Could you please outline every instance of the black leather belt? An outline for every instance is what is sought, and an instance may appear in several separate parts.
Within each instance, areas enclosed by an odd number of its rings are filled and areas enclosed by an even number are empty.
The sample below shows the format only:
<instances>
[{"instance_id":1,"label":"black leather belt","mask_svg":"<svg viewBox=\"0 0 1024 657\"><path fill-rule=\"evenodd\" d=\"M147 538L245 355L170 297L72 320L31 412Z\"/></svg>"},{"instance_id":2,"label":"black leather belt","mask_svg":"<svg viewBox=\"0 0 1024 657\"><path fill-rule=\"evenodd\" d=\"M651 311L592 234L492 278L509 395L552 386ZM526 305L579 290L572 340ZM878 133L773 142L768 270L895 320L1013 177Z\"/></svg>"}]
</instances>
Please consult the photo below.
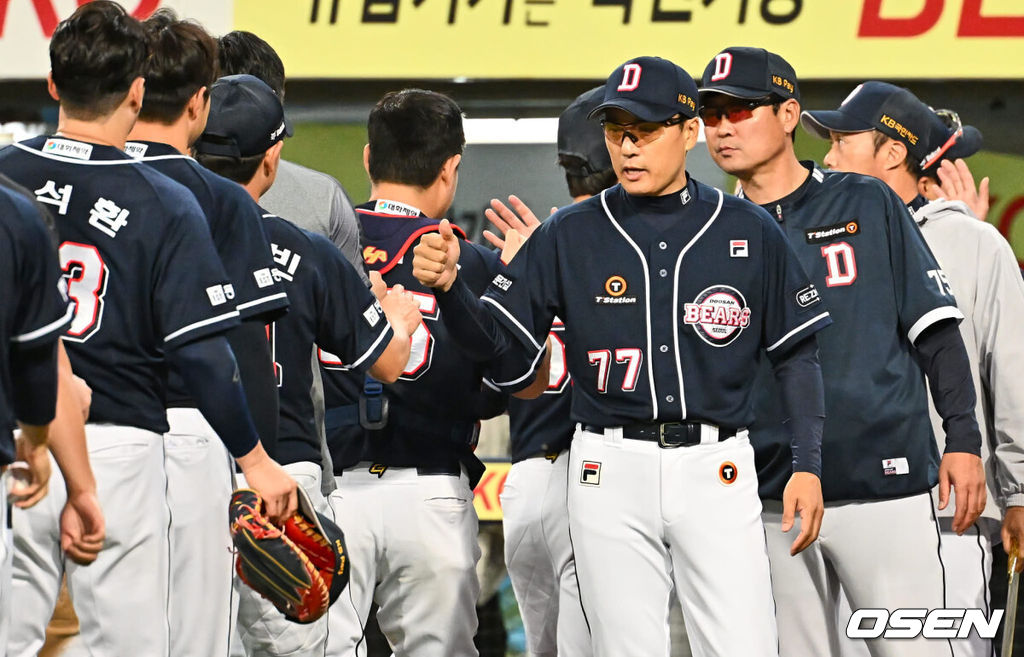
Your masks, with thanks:
<instances>
[{"instance_id":1,"label":"black leather belt","mask_svg":"<svg viewBox=\"0 0 1024 657\"><path fill-rule=\"evenodd\" d=\"M671 448L697 445L701 443L702 427L706 426L716 428L718 432L718 442L734 437L739 430L720 427L715 427L697 422L675 422L673 423L640 423L621 426L622 436L629 439L649 441L658 443L662 448ZM584 431L601 434L605 433L605 427L584 424L582 427Z\"/></svg>"}]
</instances>

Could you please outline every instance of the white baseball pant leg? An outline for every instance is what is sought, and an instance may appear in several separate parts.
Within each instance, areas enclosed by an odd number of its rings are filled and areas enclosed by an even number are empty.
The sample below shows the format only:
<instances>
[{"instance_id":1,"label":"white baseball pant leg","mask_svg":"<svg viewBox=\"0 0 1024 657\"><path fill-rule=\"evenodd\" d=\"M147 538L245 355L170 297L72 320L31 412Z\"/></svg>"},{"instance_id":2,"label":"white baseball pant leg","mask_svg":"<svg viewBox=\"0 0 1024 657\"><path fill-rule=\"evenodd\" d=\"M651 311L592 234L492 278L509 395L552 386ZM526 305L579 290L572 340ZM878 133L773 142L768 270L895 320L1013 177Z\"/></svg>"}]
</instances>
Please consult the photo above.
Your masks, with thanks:
<instances>
[{"instance_id":1,"label":"white baseball pant leg","mask_svg":"<svg viewBox=\"0 0 1024 657\"><path fill-rule=\"evenodd\" d=\"M857 643L864 643L871 657L931 657L950 654L950 641L934 639L849 639L846 635L850 615L838 611L841 592L845 592L850 609L944 608L944 567L939 550L939 529L934 514L930 492L886 500L827 503L817 546L820 557L793 558L789 556L789 541L772 539L769 544L774 579L782 657L820 657L858 650ZM819 608L836 615L836 621L827 627L834 629L838 650L827 633L819 631L808 637L814 628L803 619L808 610ZM778 534L781 521L781 504L773 503L764 513L765 526ZM840 586L820 585L823 568L826 578L834 577ZM819 596L815 602L806 597L815 593Z\"/></svg>"},{"instance_id":2,"label":"white baseball pant leg","mask_svg":"<svg viewBox=\"0 0 1024 657\"><path fill-rule=\"evenodd\" d=\"M30 509L11 509L13 548L11 558L12 573L11 598L18 600L18 604L10 607L6 654L12 657L26 657L38 654L46 639L46 625L53 612L59 592L60 582L64 572L64 557L60 548L59 521L61 511L66 501L65 483L52 456L48 495Z\"/></svg>"},{"instance_id":3,"label":"white baseball pant leg","mask_svg":"<svg viewBox=\"0 0 1024 657\"><path fill-rule=\"evenodd\" d=\"M666 657L670 654L669 605L674 583L686 619L691 650L694 657L774 657L778 655L770 576L752 451L745 433L721 442L666 449L653 442L621 438L621 431L608 430L602 435L578 430L570 454L568 509L582 602L592 633L594 654L598 657ZM728 466L728 484L719 475Z\"/></svg>"},{"instance_id":4,"label":"white baseball pant leg","mask_svg":"<svg viewBox=\"0 0 1024 657\"><path fill-rule=\"evenodd\" d=\"M168 563L168 518L162 435L132 427L102 424L86 424L86 437L90 461L97 483L98 498L106 520L106 541L95 563L81 567L69 561L65 565L68 589L80 622L82 646L93 656L151 655L158 657L168 654L167 597ZM15 514L15 559L16 599L9 655L35 655L59 592L62 556L59 545L59 514L64 502L64 481L58 476L51 479L51 494L45 507Z\"/></svg>"},{"instance_id":5,"label":"white baseball pant leg","mask_svg":"<svg viewBox=\"0 0 1024 657\"><path fill-rule=\"evenodd\" d=\"M12 509L8 508L7 491L7 477L0 477L0 654L4 654L8 642L12 605L13 532L10 525Z\"/></svg>"},{"instance_id":6,"label":"white baseball pant leg","mask_svg":"<svg viewBox=\"0 0 1024 657\"><path fill-rule=\"evenodd\" d=\"M331 608L328 656L353 657L367 654L363 633L372 602L379 604L378 622L396 657L478 657L473 638L477 628L476 604L480 593L475 565L481 554L477 539L478 523L467 475L419 475L415 468L389 468L380 476L368 472L370 463L345 470L330 498L336 521L344 532L353 567L348 592Z\"/></svg>"},{"instance_id":7,"label":"white baseball pant leg","mask_svg":"<svg viewBox=\"0 0 1024 657\"><path fill-rule=\"evenodd\" d=\"M238 597L238 632L246 654L250 657L323 657L327 636L327 615L312 623L300 624L287 620L279 610L242 582L237 585ZM321 467L319 463L299 462L283 465L284 469L307 493L316 511L331 518L331 511L321 491Z\"/></svg>"},{"instance_id":8,"label":"white baseball pant leg","mask_svg":"<svg viewBox=\"0 0 1024 657\"><path fill-rule=\"evenodd\" d=\"M170 570L168 615L171 654L177 657L223 657L228 654L229 633L233 622L231 601L233 577L232 543L226 516L232 490L232 460L226 448L200 412L193 408L172 408L167 411L169 432L164 435L168 506L170 510Z\"/></svg>"},{"instance_id":9,"label":"white baseball pant leg","mask_svg":"<svg viewBox=\"0 0 1024 657\"><path fill-rule=\"evenodd\" d=\"M945 567L946 587L946 608L981 609L989 619L993 606L989 589L989 582L992 574L993 550L992 536L999 536L1000 524L991 518L980 518L960 536L952 530L952 518L939 518L941 533L941 555ZM993 657L992 640L980 638L973 630L968 638L951 640L954 657ZM1002 607L1004 603L998 602L995 606Z\"/></svg>"},{"instance_id":10,"label":"white baseball pant leg","mask_svg":"<svg viewBox=\"0 0 1024 657\"><path fill-rule=\"evenodd\" d=\"M569 532L566 500L569 453L565 449L553 462L545 457L530 458L512 465L501 494L506 563L523 622L530 657L590 657L592 653L589 630L581 606L574 558Z\"/></svg>"}]
</instances>

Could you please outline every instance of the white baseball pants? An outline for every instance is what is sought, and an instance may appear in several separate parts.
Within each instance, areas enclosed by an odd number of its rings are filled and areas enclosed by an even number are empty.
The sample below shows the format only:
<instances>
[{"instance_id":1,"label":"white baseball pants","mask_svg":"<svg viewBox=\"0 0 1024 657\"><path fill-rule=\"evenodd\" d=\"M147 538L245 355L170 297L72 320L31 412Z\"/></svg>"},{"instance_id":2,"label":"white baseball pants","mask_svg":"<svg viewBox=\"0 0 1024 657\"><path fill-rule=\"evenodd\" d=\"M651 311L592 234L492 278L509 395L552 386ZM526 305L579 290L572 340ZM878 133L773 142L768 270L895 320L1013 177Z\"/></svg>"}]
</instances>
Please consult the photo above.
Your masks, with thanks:
<instances>
[{"instance_id":1,"label":"white baseball pants","mask_svg":"<svg viewBox=\"0 0 1024 657\"><path fill-rule=\"evenodd\" d=\"M674 585L685 617L692 654L696 657L774 657L778 655L774 608L752 449L745 433L721 442L666 449L653 442L622 438L620 430L606 430L603 435L578 430L573 440L568 475L568 510L582 604L591 628L595 657L668 657L670 653L669 604Z\"/></svg>"},{"instance_id":2,"label":"white baseball pants","mask_svg":"<svg viewBox=\"0 0 1024 657\"><path fill-rule=\"evenodd\" d=\"M530 458L512 465L501 494L505 543L505 560L523 622L530 657L589 657L593 654L590 635L580 602L575 563L569 532L566 498L569 453L566 449L553 461L543 457Z\"/></svg>"},{"instance_id":3,"label":"white baseball pants","mask_svg":"<svg viewBox=\"0 0 1024 657\"><path fill-rule=\"evenodd\" d=\"M233 555L231 538L227 520L227 511L232 491L233 460L226 448L200 412L193 408L174 408L167 411L169 432L164 435L168 506L170 510L170 572L168 618L170 629L170 653L176 657L223 657L228 654L229 631L234 621L232 614Z\"/></svg>"},{"instance_id":4,"label":"white baseball pants","mask_svg":"<svg viewBox=\"0 0 1024 657\"><path fill-rule=\"evenodd\" d=\"M840 596L845 593L851 609L944 608L943 562L939 550L939 531L929 493L887 500L827 503L818 541L793 558L789 554L789 547L799 531L799 516L795 527L786 534L781 533L782 503L765 500L764 522L768 544L780 640L780 657L837 657L853 643L863 643L872 657L932 657L951 654L948 640L894 639L851 640L845 636L850 614L840 612Z\"/></svg>"},{"instance_id":5,"label":"white baseball pants","mask_svg":"<svg viewBox=\"0 0 1024 657\"><path fill-rule=\"evenodd\" d=\"M370 463L345 469L329 499L338 525L342 528L353 568L348 590L330 609L330 628L327 654L332 657L362 657L367 655L363 632L373 601L378 602L378 622L396 657L478 657L473 641L477 626L476 604L480 592L475 565L481 553L477 540L478 523L467 475L419 475L415 468L388 468L381 476L369 472Z\"/></svg>"},{"instance_id":6,"label":"white baseball pants","mask_svg":"<svg viewBox=\"0 0 1024 657\"><path fill-rule=\"evenodd\" d=\"M9 657L26 657L37 654L45 639L45 630L57 599L62 574L66 572L68 588L81 626L81 644L94 657L121 657L127 655L168 656L167 594L168 586L168 521L162 435L132 427L101 424L86 424L86 436L90 460L97 483L98 497L106 519L106 542L95 563L85 567L64 560L60 547L59 516L66 500L65 485L58 468L53 464L48 496L30 510L13 510L15 546L12 624L8 652Z\"/></svg>"}]
</instances>

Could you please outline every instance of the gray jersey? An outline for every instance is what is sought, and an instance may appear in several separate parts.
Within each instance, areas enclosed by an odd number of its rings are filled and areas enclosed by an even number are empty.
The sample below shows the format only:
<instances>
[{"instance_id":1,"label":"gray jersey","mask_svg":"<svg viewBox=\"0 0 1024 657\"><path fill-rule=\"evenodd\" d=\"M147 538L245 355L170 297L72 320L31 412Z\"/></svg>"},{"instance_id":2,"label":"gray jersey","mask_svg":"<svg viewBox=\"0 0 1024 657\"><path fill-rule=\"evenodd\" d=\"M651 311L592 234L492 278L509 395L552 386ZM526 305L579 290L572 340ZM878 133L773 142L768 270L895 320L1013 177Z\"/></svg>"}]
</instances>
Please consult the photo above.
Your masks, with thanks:
<instances>
[{"instance_id":1,"label":"gray jersey","mask_svg":"<svg viewBox=\"0 0 1024 657\"><path fill-rule=\"evenodd\" d=\"M350 263L365 277L362 257L360 249L358 224L352 205L340 183L330 175L281 159L274 185L260 200L261 205L269 211L308 231L325 236L336 245Z\"/></svg>"},{"instance_id":2,"label":"gray jersey","mask_svg":"<svg viewBox=\"0 0 1024 657\"><path fill-rule=\"evenodd\" d=\"M976 413L983 438L981 455L985 463L988 497L983 516L1001 521L1001 506L1024 506L1024 388L1019 378L1024 368L1024 342L1019 333L1024 321L1024 284L1012 248L993 226L974 217L963 202L939 200L920 208L914 214L928 245L948 277L958 306L966 318L959 326L969 356L977 395ZM930 403L931 418L941 453L944 443L941 420ZM952 516L955 508L951 505L939 515Z\"/></svg>"}]
</instances>

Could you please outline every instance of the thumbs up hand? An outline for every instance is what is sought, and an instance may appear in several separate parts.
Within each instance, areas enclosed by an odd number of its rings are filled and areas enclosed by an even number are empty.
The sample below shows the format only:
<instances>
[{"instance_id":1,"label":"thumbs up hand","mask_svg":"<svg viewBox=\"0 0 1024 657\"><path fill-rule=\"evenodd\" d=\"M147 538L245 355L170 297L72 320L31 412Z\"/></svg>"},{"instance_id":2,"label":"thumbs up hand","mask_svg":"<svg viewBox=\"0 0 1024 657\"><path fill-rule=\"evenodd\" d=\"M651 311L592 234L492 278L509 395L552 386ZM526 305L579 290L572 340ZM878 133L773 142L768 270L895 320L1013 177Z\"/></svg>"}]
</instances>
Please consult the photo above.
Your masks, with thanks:
<instances>
[{"instance_id":1,"label":"thumbs up hand","mask_svg":"<svg viewBox=\"0 0 1024 657\"><path fill-rule=\"evenodd\" d=\"M433 232L423 235L414 250L413 273L419 282L425 286L446 291L450 289L457 276L457 265L460 254L459 240L455 235L448 219L440 221L439 232Z\"/></svg>"}]
</instances>

